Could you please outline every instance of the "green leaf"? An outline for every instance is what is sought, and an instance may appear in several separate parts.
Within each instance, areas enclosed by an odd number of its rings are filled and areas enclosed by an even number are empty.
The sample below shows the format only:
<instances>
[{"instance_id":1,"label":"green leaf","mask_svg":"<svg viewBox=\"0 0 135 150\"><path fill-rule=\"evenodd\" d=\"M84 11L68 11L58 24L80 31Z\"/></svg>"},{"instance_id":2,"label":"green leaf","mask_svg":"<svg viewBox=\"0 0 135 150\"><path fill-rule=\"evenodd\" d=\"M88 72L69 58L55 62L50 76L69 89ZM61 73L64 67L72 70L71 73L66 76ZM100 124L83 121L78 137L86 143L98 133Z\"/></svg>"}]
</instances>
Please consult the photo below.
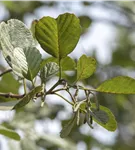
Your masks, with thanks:
<instances>
[{"instance_id":1,"label":"green leaf","mask_svg":"<svg viewBox=\"0 0 135 150\"><path fill-rule=\"evenodd\" d=\"M46 52L55 57L59 59L66 57L67 55L73 51L80 37L81 28L80 25L79 20L74 14L64 13L66 14L59 15L58 18L55 19L50 17L44 17L40 19L36 25L35 32L36 37L41 46Z\"/></svg>"},{"instance_id":2,"label":"green leaf","mask_svg":"<svg viewBox=\"0 0 135 150\"><path fill-rule=\"evenodd\" d=\"M0 81L0 92L9 93L7 92L18 93L18 90L21 84L20 85L19 81L16 80L11 73L6 73L8 74L3 75L2 79Z\"/></svg>"},{"instance_id":3,"label":"green leaf","mask_svg":"<svg viewBox=\"0 0 135 150\"><path fill-rule=\"evenodd\" d=\"M18 93L18 90L21 84L16 80L15 79L11 73L6 73L8 74L3 75L2 79L0 81L0 92L5 93L9 93L10 92L16 94ZM0 103L3 102L15 100L17 99L11 98L6 98L2 96L0 96Z\"/></svg>"},{"instance_id":4,"label":"green leaf","mask_svg":"<svg viewBox=\"0 0 135 150\"><path fill-rule=\"evenodd\" d=\"M41 56L40 52L36 49L36 45L31 33L30 30L28 30L22 22L16 19L12 19L7 22L7 24L4 22L3 21L0 25L0 41L2 48L2 52L6 60L10 66L17 75L22 78L27 78L28 80L32 80L37 74L40 68Z\"/></svg>"},{"instance_id":5,"label":"green leaf","mask_svg":"<svg viewBox=\"0 0 135 150\"><path fill-rule=\"evenodd\" d=\"M60 133L60 137L63 138L64 138L69 135L71 131L76 124L77 123L77 119L76 112L75 114L71 120L65 125Z\"/></svg>"},{"instance_id":6,"label":"green leaf","mask_svg":"<svg viewBox=\"0 0 135 150\"><path fill-rule=\"evenodd\" d=\"M41 69L41 78L43 82L47 82L45 81L59 72L59 65L58 67L57 63L53 62L51 62L47 63L44 67L44 68Z\"/></svg>"},{"instance_id":7,"label":"green leaf","mask_svg":"<svg viewBox=\"0 0 135 150\"><path fill-rule=\"evenodd\" d=\"M62 75L62 78L66 80L69 84L73 84L75 82L76 78L76 72L74 71L70 72L71 73L67 72L62 72L61 77Z\"/></svg>"},{"instance_id":8,"label":"green leaf","mask_svg":"<svg viewBox=\"0 0 135 150\"><path fill-rule=\"evenodd\" d=\"M99 114L96 113L96 115L95 113L96 117L93 117L94 121L96 122L103 127L109 131L115 131L117 127L117 123L114 116L111 111L107 108L103 106L100 105L100 113L102 111L101 115ZM93 103L91 107L91 109L95 110L96 109L96 105ZM104 116L101 116L103 115L103 111L104 112ZM109 117L106 118L106 115ZM105 116L105 112L106 114Z\"/></svg>"},{"instance_id":9,"label":"green leaf","mask_svg":"<svg viewBox=\"0 0 135 150\"><path fill-rule=\"evenodd\" d=\"M31 98L32 100L36 94L42 91L42 86L37 86L39 87L36 87L32 90L19 101L13 108L14 109L18 109L26 105L30 102Z\"/></svg>"},{"instance_id":10,"label":"green leaf","mask_svg":"<svg viewBox=\"0 0 135 150\"><path fill-rule=\"evenodd\" d=\"M95 59L91 57L87 57L86 55L82 55L79 60L77 64L77 81L80 80L81 80L85 79L89 77L95 72L96 68L96 63Z\"/></svg>"},{"instance_id":11,"label":"green leaf","mask_svg":"<svg viewBox=\"0 0 135 150\"><path fill-rule=\"evenodd\" d=\"M0 134L1 134L12 139L19 141L20 139L20 138L19 134L14 131L10 129L5 128L4 126L0 125Z\"/></svg>"},{"instance_id":12,"label":"green leaf","mask_svg":"<svg viewBox=\"0 0 135 150\"><path fill-rule=\"evenodd\" d=\"M50 58L47 58L43 60L42 61L40 66L41 70L47 63L54 62L58 64L58 60L59 61L57 58L53 57L48 57Z\"/></svg>"},{"instance_id":13,"label":"green leaf","mask_svg":"<svg viewBox=\"0 0 135 150\"><path fill-rule=\"evenodd\" d=\"M98 110L93 108L92 110L92 114L91 115L98 121L104 124L106 124L107 123L109 119L108 115L105 111L101 110Z\"/></svg>"},{"instance_id":14,"label":"green leaf","mask_svg":"<svg viewBox=\"0 0 135 150\"><path fill-rule=\"evenodd\" d=\"M111 79L107 80L100 84L98 88L97 87L96 91L101 92L109 93L120 94L135 94L135 79L132 78L127 76L117 76L119 77L115 77Z\"/></svg>"},{"instance_id":15,"label":"green leaf","mask_svg":"<svg viewBox=\"0 0 135 150\"><path fill-rule=\"evenodd\" d=\"M91 18L89 16L81 15L83 16L79 16L80 22L81 28L82 26L82 34L85 33L90 26L92 22Z\"/></svg>"},{"instance_id":16,"label":"green leaf","mask_svg":"<svg viewBox=\"0 0 135 150\"><path fill-rule=\"evenodd\" d=\"M62 59L61 58L61 63L62 71L74 70L76 65L74 60L68 56L66 57ZM59 64L59 60L57 58L53 57L50 57L42 61L41 66L41 68L45 66L46 63L50 62L54 62L58 64Z\"/></svg>"},{"instance_id":17,"label":"green leaf","mask_svg":"<svg viewBox=\"0 0 135 150\"><path fill-rule=\"evenodd\" d=\"M31 28L30 29L34 38L36 38L35 35L35 25L37 24L37 20L33 20L31 24Z\"/></svg>"},{"instance_id":18,"label":"green leaf","mask_svg":"<svg viewBox=\"0 0 135 150\"><path fill-rule=\"evenodd\" d=\"M66 57L61 60L62 71L75 70L76 64L74 60L68 56Z\"/></svg>"}]
</instances>

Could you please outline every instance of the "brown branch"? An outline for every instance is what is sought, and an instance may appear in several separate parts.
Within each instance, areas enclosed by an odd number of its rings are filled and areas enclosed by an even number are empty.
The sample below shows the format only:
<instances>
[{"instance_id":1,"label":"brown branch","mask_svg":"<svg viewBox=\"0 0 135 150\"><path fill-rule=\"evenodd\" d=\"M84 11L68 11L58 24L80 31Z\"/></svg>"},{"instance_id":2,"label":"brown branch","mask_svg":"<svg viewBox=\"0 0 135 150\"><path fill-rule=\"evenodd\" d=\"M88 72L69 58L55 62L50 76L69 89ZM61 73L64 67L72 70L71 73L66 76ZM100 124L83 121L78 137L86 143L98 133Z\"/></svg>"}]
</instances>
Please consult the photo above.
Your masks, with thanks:
<instances>
[{"instance_id":1,"label":"brown branch","mask_svg":"<svg viewBox=\"0 0 135 150\"><path fill-rule=\"evenodd\" d=\"M0 96L2 96L6 98L14 98L19 99L24 97L25 95L26 94L21 95L10 93L1 93L0 91Z\"/></svg>"}]
</instances>

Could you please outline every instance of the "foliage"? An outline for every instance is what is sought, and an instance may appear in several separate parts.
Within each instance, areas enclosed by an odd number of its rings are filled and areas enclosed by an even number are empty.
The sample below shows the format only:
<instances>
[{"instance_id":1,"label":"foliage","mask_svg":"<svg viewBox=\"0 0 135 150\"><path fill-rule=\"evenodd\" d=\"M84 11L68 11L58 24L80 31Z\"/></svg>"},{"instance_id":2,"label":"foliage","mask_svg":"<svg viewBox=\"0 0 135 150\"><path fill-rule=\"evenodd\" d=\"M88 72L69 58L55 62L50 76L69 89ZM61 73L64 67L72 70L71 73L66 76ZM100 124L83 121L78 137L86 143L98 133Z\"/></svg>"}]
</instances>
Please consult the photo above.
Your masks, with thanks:
<instances>
[{"instance_id":1,"label":"foliage","mask_svg":"<svg viewBox=\"0 0 135 150\"><path fill-rule=\"evenodd\" d=\"M61 132L60 136L63 138L69 135L73 128L81 125L87 123L92 129L93 120L106 129L110 131L115 131L117 127L117 124L114 116L111 111L107 108L103 106L99 105L95 92L101 92L120 94L135 94L135 83L134 79L126 76L121 76L117 77L107 80L102 83L96 88L87 88L81 85L80 85L78 81L82 81L92 76L96 69L96 61L94 58L83 55L80 58L76 63L68 56L75 48L79 40L81 32L81 26L78 18L74 14L66 13L57 17L56 19L51 17L44 17L39 20L35 23L35 36L43 50L52 56L46 60L41 58L40 51L36 48L36 44L31 32L25 25L24 23L16 19L10 19L7 23L3 22L0 23L0 44L2 48L2 52L5 59L10 66L13 72L23 82L24 90L24 94L20 95L11 93L2 93L6 91L0 92L0 96L6 99L4 104L8 106L9 102L11 102L11 98L14 98L15 100L20 99L12 108L17 110L22 107L28 104L32 100L40 100L36 98L41 98L41 107L45 103L46 95L57 95L72 106L73 110L73 116L71 120L65 125ZM76 79L70 85L67 80L62 75L68 70L73 70L76 74ZM46 89L46 85L49 79L52 79L53 76L56 76L58 80L50 89ZM8 131L5 134L5 129L0 131L0 133L14 139L19 140L19 137L14 133L13 138ZM61 91L65 91L70 95L72 102L59 93ZM25 79L29 80L31 83L31 90L28 94ZM78 99L80 90L83 90L85 94L85 98L82 100ZM37 86L34 82L36 78L40 78L41 84ZM5 82L4 78L8 72L6 71L3 75L1 82ZM71 91L72 87L75 91L74 95ZM93 104L91 96L94 100L94 104ZM10 92L17 92L16 90L14 91L7 91ZM13 81L17 84L15 78ZM62 86L59 89L59 85Z\"/></svg>"}]
</instances>

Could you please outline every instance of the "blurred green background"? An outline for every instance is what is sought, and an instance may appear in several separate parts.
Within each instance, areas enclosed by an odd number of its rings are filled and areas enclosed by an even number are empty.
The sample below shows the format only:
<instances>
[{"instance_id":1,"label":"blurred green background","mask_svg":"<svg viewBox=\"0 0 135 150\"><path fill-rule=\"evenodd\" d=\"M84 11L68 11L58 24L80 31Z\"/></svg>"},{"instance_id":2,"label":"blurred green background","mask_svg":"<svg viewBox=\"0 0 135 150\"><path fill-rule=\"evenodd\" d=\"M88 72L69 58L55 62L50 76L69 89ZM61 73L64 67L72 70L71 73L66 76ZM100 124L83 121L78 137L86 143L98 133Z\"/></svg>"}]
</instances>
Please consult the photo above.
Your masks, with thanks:
<instances>
[{"instance_id":1,"label":"blurred green background","mask_svg":"<svg viewBox=\"0 0 135 150\"><path fill-rule=\"evenodd\" d=\"M134 1L125 2L127 1L102 1L98 2L90 1L92 2L84 1L74 2L70 1L65 2L49 1L0 1L0 21L5 21L12 18L22 20L30 28L33 20L38 19L44 16L49 16L56 17L60 14L67 12L73 13L80 18L80 22L82 26L82 33L81 38L74 52L70 56L76 60L84 53L89 56L93 56L98 62L96 73L89 79L83 81L83 85L96 87L104 80L120 75L126 75L135 78L135 5ZM22 110L16 112L12 111L0 111L0 122L9 128L15 129L21 136L22 140L19 142L14 141L3 136L0 136L0 150L70 150L135 150L135 96L133 95L118 95L97 93L97 96L101 104L111 109L115 116L118 123L118 129L114 132L109 132L96 124L94 124L94 130L90 129L87 125L85 125L73 130L69 137L65 139L61 139L59 136L62 124L69 120L72 112L72 108L68 104L62 103L55 97L48 97L46 101L47 104L41 109L40 104L32 102ZM19 92L21 92L21 86L14 78L11 73L3 77L0 81L0 92L17 92L19 86ZM0 52L0 71L2 72L8 66L4 60L2 55ZM72 81L73 76L68 76L68 79ZM0 98L0 105L5 99ZM49 56L44 52L43 57ZM48 85L52 83L51 80Z\"/></svg>"}]
</instances>

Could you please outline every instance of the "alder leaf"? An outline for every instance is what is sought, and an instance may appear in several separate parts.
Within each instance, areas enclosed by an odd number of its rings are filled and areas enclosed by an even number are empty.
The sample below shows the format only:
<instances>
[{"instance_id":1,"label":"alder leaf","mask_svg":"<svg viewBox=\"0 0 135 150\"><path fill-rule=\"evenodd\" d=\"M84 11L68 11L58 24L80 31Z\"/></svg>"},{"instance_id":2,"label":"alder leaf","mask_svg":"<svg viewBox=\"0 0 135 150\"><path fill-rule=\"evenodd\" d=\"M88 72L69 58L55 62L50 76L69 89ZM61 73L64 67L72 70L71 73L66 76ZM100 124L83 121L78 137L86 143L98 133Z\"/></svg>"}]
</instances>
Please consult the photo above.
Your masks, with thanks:
<instances>
[{"instance_id":1,"label":"alder leaf","mask_svg":"<svg viewBox=\"0 0 135 150\"><path fill-rule=\"evenodd\" d=\"M38 86L36 87L32 90L19 101L13 108L13 109L17 109L22 107L26 105L30 102L31 98L32 100L36 94L42 91L42 86Z\"/></svg>"},{"instance_id":2,"label":"alder leaf","mask_svg":"<svg viewBox=\"0 0 135 150\"><path fill-rule=\"evenodd\" d=\"M67 57L61 59L61 65L62 71L67 71L74 70L76 66L75 61L71 58L69 56L65 56ZM59 60L57 58L53 57L49 57L49 58L43 60L41 64L41 68L45 66L46 63L50 62L54 62L58 64L59 66Z\"/></svg>"},{"instance_id":3,"label":"alder leaf","mask_svg":"<svg viewBox=\"0 0 135 150\"><path fill-rule=\"evenodd\" d=\"M111 109L109 109L106 107L100 105L99 109L100 107L100 113L101 111L105 113L103 114L102 112L101 116L98 112L98 115L96 112L95 115L96 117L93 116L94 121L96 122L103 127L109 131L115 131L117 127L117 123L113 114L110 110ZM97 106L93 103L91 106L91 109L95 111L96 107Z\"/></svg>"},{"instance_id":4,"label":"alder leaf","mask_svg":"<svg viewBox=\"0 0 135 150\"><path fill-rule=\"evenodd\" d=\"M75 114L71 120L65 125L60 133L60 137L63 138L64 138L69 135L74 126L76 125L77 119L76 112Z\"/></svg>"},{"instance_id":5,"label":"alder leaf","mask_svg":"<svg viewBox=\"0 0 135 150\"><path fill-rule=\"evenodd\" d=\"M80 37L81 28L80 25L79 20L74 14L64 13L66 14L59 15L58 18L55 19L51 17L44 17L39 20L35 27L35 35L42 48L48 53L54 57L58 58L59 60L65 57L74 50L74 49L77 44Z\"/></svg>"},{"instance_id":6,"label":"alder leaf","mask_svg":"<svg viewBox=\"0 0 135 150\"><path fill-rule=\"evenodd\" d=\"M127 76L117 76L119 77L115 77L111 79L107 80L100 84L98 88L97 87L96 91L101 92L109 93L120 94L135 94L135 79L132 78Z\"/></svg>"},{"instance_id":7,"label":"alder leaf","mask_svg":"<svg viewBox=\"0 0 135 150\"><path fill-rule=\"evenodd\" d=\"M18 90L21 84L21 83L18 82L11 73L6 73L8 74L3 75L2 79L0 81L0 92L3 93L11 93L18 94ZM8 98L1 96L0 97L0 105L1 107L1 102L4 102L16 100L15 98Z\"/></svg>"},{"instance_id":8,"label":"alder leaf","mask_svg":"<svg viewBox=\"0 0 135 150\"><path fill-rule=\"evenodd\" d=\"M17 133L13 130L3 127L5 126L0 125L0 134L1 134L7 137L15 140L20 141L20 137L18 133Z\"/></svg>"},{"instance_id":9,"label":"alder leaf","mask_svg":"<svg viewBox=\"0 0 135 150\"><path fill-rule=\"evenodd\" d=\"M48 62L50 63L46 63L46 64L41 70L40 74L42 82L44 82L45 83L47 79L51 78L53 76L59 72L59 65L58 67L57 63L53 62Z\"/></svg>"},{"instance_id":10,"label":"alder leaf","mask_svg":"<svg viewBox=\"0 0 135 150\"><path fill-rule=\"evenodd\" d=\"M96 63L95 59L91 57L87 57L86 55L82 55L79 60L77 64L77 81L85 79L89 77L95 72L96 68Z\"/></svg>"},{"instance_id":11,"label":"alder leaf","mask_svg":"<svg viewBox=\"0 0 135 150\"><path fill-rule=\"evenodd\" d=\"M17 75L22 78L27 78L28 80L32 80L37 74L40 68L41 59L41 55L38 49L36 49L36 45L31 33L29 29L27 29L25 25L20 21L16 19L10 19L7 23L3 22L0 23L0 43L2 48L2 52L6 60L10 66Z\"/></svg>"},{"instance_id":12,"label":"alder leaf","mask_svg":"<svg viewBox=\"0 0 135 150\"><path fill-rule=\"evenodd\" d=\"M104 124L106 124L107 123L109 119L108 115L105 111L101 110L98 110L93 108L92 110L92 114L91 115L98 121Z\"/></svg>"}]
</instances>

